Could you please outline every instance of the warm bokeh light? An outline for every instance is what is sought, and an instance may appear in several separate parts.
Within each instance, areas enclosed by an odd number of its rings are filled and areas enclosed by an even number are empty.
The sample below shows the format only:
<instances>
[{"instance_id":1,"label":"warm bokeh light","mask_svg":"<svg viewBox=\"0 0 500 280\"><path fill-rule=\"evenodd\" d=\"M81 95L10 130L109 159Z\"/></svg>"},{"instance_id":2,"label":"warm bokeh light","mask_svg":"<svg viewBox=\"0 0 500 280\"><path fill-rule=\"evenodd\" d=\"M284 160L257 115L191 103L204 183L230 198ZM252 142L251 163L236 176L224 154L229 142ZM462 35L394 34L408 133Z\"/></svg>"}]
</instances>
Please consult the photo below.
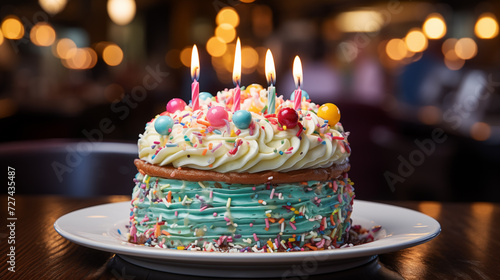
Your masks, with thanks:
<instances>
[{"instance_id":1,"label":"warm bokeh light","mask_svg":"<svg viewBox=\"0 0 500 280\"><path fill-rule=\"evenodd\" d=\"M190 67L191 57L192 51L192 47L188 46L190 47L186 47L180 52L180 56L179 57L182 64L183 65L186 67Z\"/></svg>"},{"instance_id":2,"label":"warm bokeh light","mask_svg":"<svg viewBox=\"0 0 500 280\"><path fill-rule=\"evenodd\" d=\"M424 51L427 47L428 46L428 42L426 37L420 29L411 29L407 34L405 38L405 42L408 49L412 52L420 52Z\"/></svg>"},{"instance_id":3,"label":"warm bokeh light","mask_svg":"<svg viewBox=\"0 0 500 280\"><path fill-rule=\"evenodd\" d=\"M55 46L55 55L60 58L63 59L68 59L72 57L76 52L76 46L75 42L68 38L64 38L59 40Z\"/></svg>"},{"instance_id":4,"label":"warm bokeh light","mask_svg":"<svg viewBox=\"0 0 500 280\"><path fill-rule=\"evenodd\" d=\"M442 115L441 109L435 106L434 106L428 105L430 106L424 106L418 109L418 119L423 123L427 125L434 125L438 123L441 119L441 115Z\"/></svg>"},{"instance_id":5,"label":"warm bokeh light","mask_svg":"<svg viewBox=\"0 0 500 280\"><path fill-rule=\"evenodd\" d=\"M336 24L339 30L343 32L376 32L380 30L384 21L381 13L377 11L371 10L361 10L355 11L344 12L338 15L336 19Z\"/></svg>"},{"instance_id":6,"label":"warm bokeh light","mask_svg":"<svg viewBox=\"0 0 500 280\"><path fill-rule=\"evenodd\" d=\"M88 56L90 57L90 61L86 68L89 69L93 68L97 63L98 59L98 57L96 51L94 49L86 47L87 48L83 48L84 51L87 52Z\"/></svg>"},{"instance_id":7,"label":"warm bokeh light","mask_svg":"<svg viewBox=\"0 0 500 280\"><path fill-rule=\"evenodd\" d=\"M223 41L227 43L229 43L233 41L235 39L236 35L236 31L233 26L227 23L224 23L220 25L215 29L215 36L219 38Z\"/></svg>"},{"instance_id":8,"label":"warm bokeh light","mask_svg":"<svg viewBox=\"0 0 500 280\"><path fill-rule=\"evenodd\" d=\"M4 41L4 37L2 32L0 28L0 47L2 45Z\"/></svg>"},{"instance_id":9,"label":"warm bokeh light","mask_svg":"<svg viewBox=\"0 0 500 280\"><path fill-rule=\"evenodd\" d=\"M54 15L62 11L65 7L67 3L67 0L38 0L39 4L42 8L43 10L49 14Z\"/></svg>"},{"instance_id":10,"label":"warm bokeh light","mask_svg":"<svg viewBox=\"0 0 500 280\"><path fill-rule=\"evenodd\" d=\"M33 26L33 27L30 32L30 38L33 43L38 46L49 46L53 44L56 38L56 33L52 26L49 24L45 22L40 22Z\"/></svg>"},{"instance_id":11,"label":"warm bokeh light","mask_svg":"<svg viewBox=\"0 0 500 280\"><path fill-rule=\"evenodd\" d=\"M2 33L3 31L3 36L8 39L15 39L13 40L21 39L24 35L24 31L25 33L24 27L19 18L15 16L7 16L3 21L1 27Z\"/></svg>"},{"instance_id":12,"label":"warm bokeh light","mask_svg":"<svg viewBox=\"0 0 500 280\"><path fill-rule=\"evenodd\" d=\"M182 63L180 59L180 51L177 49L171 49L166 53L165 60L166 63L169 67L177 69L178 68L182 67L183 64Z\"/></svg>"},{"instance_id":13,"label":"warm bokeh light","mask_svg":"<svg viewBox=\"0 0 500 280\"><path fill-rule=\"evenodd\" d=\"M455 49L456 42L459 41L455 38L449 38L445 40L442 45L442 51L443 55L446 55L447 52Z\"/></svg>"},{"instance_id":14,"label":"warm bokeh light","mask_svg":"<svg viewBox=\"0 0 500 280\"><path fill-rule=\"evenodd\" d=\"M405 43L402 39L396 38L393 39L389 40L386 46L386 52L389 58L396 61L401 60L407 56L408 51Z\"/></svg>"},{"instance_id":15,"label":"warm bokeh light","mask_svg":"<svg viewBox=\"0 0 500 280\"><path fill-rule=\"evenodd\" d=\"M136 11L136 4L134 0L108 0L107 4L107 8L108 14L113 22L119 25L126 25L130 23L133 19L135 15Z\"/></svg>"},{"instance_id":16,"label":"warm bokeh light","mask_svg":"<svg viewBox=\"0 0 500 280\"><path fill-rule=\"evenodd\" d=\"M245 3L252 3L256 0L240 0L240 2Z\"/></svg>"},{"instance_id":17,"label":"warm bokeh light","mask_svg":"<svg viewBox=\"0 0 500 280\"><path fill-rule=\"evenodd\" d=\"M104 48L102 56L105 63L110 66L116 66L120 64L122 62L123 58L123 52L121 48L118 45L114 44L110 44Z\"/></svg>"},{"instance_id":18,"label":"warm bokeh light","mask_svg":"<svg viewBox=\"0 0 500 280\"><path fill-rule=\"evenodd\" d=\"M464 66L465 62L466 61L458 57L454 49L451 49L446 53L444 58L444 62L447 68L448 68L451 70L458 70L460 69Z\"/></svg>"},{"instance_id":19,"label":"warm bokeh light","mask_svg":"<svg viewBox=\"0 0 500 280\"><path fill-rule=\"evenodd\" d=\"M447 30L446 24L443 18L440 14L436 13L429 15L423 25L423 30L426 36L430 39L440 39L446 34Z\"/></svg>"},{"instance_id":20,"label":"warm bokeh light","mask_svg":"<svg viewBox=\"0 0 500 280\"><path fill-rule=\"evenodd\" d=\"M475 122L471 127L470 131L471 137L475 140L480 141L484 141L490 138L491 134L491 127L487 123L481 122Z\"/></svg>"},{"instance_id":21,"label":"warm bokeh light","mask_svg":"<svg viewBox=\"0 0 500 280\"><path fill-rule=\"evenodd\" d=\"M246 74L254 72L259 60L259 56L257 52L254 48L248 46L246 46L241 49L242 55L242 72Z\"/></svg>"},{"instance_id":22,"label":"warm bokeh light","mask_svg":"<svg viewBox=\"0 0 500 280\"><path fill-rule=\"evenodd\" d=\"M221 39L217 37L212 37L207 41L206 46L207 52L212 56L218 57L223 56L227 49L227 46L225 42Z\"/></svg>"},{"instance_id":23,"label":"warm bokeh light","mask_svg":"<svg viewBox=\"0 0 500 280\"><path fill-rule=\"evenodd\" d=\"M217 25L222 25L220 24L226 23L231 25L236 28L239 24L239 20L240 22L239 16L236 11L232 8L228 7L224 7L226 8L221 9L217 15L216 17L216 21Z\"/></svg>"},{"instance_id":24,"label":"warm bokeh light","mask_svg":"<svg viewBox=\"0 0 500 280\"><path fill-rule=\"evenodd\" d=\"M475 25L475 29L474 30L477 37L483 39L491 39L497 36L499 31L499 26L497 21L495 15L494 15L490 13L483 13L479 18Z\"/></svg>"},{"instance_id":25,"label":"warm bokeh light","mask_svg":"<svg viewBox=\"0 0 500 280\"><path fill-rule=\"evenodd\" d=\"M460 58L465 60L473 58L477 53L477 46L474 40L470 38L462 38L457 41L455 45L455 49L456 55Z\"/></svg>"},{"instance_id":26,"label":"warm bokeh light","mask_svg":"<svg viewBox=\"0 0 500 280\"><path fill-rule=\"evenodd\" d=\"M87 69L90 65L92 61L92 58L90 54L85 50L81 48L77 48L74 55L68 59L65 60L66 64L62 64L65 66L71 69Z\"/></svg>"}]
</instances>

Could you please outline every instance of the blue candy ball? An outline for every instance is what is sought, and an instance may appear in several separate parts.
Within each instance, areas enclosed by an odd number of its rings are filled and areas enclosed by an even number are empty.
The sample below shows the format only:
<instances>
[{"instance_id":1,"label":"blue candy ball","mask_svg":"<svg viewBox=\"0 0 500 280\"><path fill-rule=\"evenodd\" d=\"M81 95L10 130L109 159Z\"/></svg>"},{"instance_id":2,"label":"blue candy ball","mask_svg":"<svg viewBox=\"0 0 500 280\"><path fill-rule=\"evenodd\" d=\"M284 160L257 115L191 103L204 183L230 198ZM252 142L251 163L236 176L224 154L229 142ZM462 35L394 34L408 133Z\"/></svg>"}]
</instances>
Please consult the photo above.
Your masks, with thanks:
<instances>
[{"instance_id":1,"label":"blue candy ball","mask_svg":"<svg viewBox=\"0 0 500 280\"><path fill-rule=\"evenodd\" d=\"M303 99L305 96L306 100L310 99L309 94L304 90L303 89L301 94ZM290 100L294 100L295 96L295 91L293 91L290 97Z\"/></svg>"},{"instance_id":2,"label":"blue candy ball","mask_svg":"<svg viewBox=\"0 0 500 280\"><path fill-rule=\"evenodd\" d=\"M174 120L169 116L160 116L155 120L154 127L158 134L159 133L161 135L168 135L170 134L169 129L171 129L172 128L174 124Z\"/></svg>"},{"instance_id":3,"label":"blue candy ball","mask_svg":"<svg viewBox=\"0 0 500 280\"><path fill-rule=\"evenodd\" d=\"M235 125L238 129L246 129L249 127L252 120L252 116L250 112L245 110L237 110L233 115L232 120Z\"/></svg>"},{"instance_id":4,"label":"blue candy ball","mask_svg":"<svg viewBox=\"0 0 500 280\"><path fill-rule=\"evenodd\" d=\"M211 93L207 92L201 92L199 95L199 99L204 100L211 99L213 97Z\"/></svg>"}]
</instances>

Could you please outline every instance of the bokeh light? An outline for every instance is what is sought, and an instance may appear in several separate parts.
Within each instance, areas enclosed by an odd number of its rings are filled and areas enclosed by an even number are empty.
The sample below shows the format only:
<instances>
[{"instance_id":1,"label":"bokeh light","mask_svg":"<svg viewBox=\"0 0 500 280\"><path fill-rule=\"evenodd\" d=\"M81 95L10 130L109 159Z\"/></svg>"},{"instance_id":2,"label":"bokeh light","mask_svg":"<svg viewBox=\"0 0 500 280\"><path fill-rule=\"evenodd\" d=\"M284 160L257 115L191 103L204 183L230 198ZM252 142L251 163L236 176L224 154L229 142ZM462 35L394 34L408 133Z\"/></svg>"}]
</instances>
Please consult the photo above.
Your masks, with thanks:
<instances>
[{"instance_id":1,"label":"bokeh light","mask_svg":"<svg viewBox=\"0 0 500 280\"><path fill-rule=\"evenodd\" d=\"M215 36L219 38L223 41L227 43L229 43L233 41L236 37L236 31L233 26L227 23L224 23L216 27L215 32Z\"/></svg>"},{"instance_id":2,"label":"bokeh light","mask_svg":"<svg viewBox=\"0 0 500 280\"><path fill-rule=\"evenodd\" d=\"M424 106L418 109L418 119L423 123L427 125L434 125L438 123L441 119L441 115L442 115L441 109L435 106L434 106L428 105L430 106Z\"/></svg>"},{"instance_id":3,"label":"bokeh light","mask_svg":"<svg viewBox=\"0 0 500 280\"><path fill-rule=\"evenodd\" d=\"M207 41L206 48L208 53L212 56L218 57L223 56L227 49L227 46L225 42L221 39L217 37L212 37Z\"/></svg>"},{"instance_id":4,"label":"bokeh light","mask_svg":"<svg viewBox=\"0 0 500 280\"><path fill-rule=\"evenodd\" d=\"M475 33L478 38L485 39L489 39L493 38L497 36L499 31L499 26L495 16L493 14L489 13L483 13L479 18L475 25Z\"/></svg>"},{"instance_id":5,"label":"bokeh light","mask_svg":"<svg viewBox=\"0 0 500 280\"><path fill-rule=\"evenodd\" d=\"M239 16L236 11L232 8L228 7L224 7L226 8L221 9L217 15L216 17L216 21L217 25L220 25L225 23L229 24L234 27L237 27L239 24L239 20L240 22Z\"/></svg>"},{"instance_id":6,"label":"bokeh light","mask_svg":"<svg viewBox=\"0 0 500 280\"><path fill-rule=\"evenodd\" d=\"M24 31L25 33L24 27L20 20L17 16L14 16L10 15L12 16L7 16L3 21L1 27L1 29L5 38L14 40L21 39L24 35Z\"/></svg>"},{"instance_id":7,"label":"bokeh light","mask_svg":"<svg viewBox=\"0 0 500 280\"><path fill-rule=\"evenodd\" d=\"M423 25L423 30L426 36L430 39L440 39L446 34L447 30L446 24L443 18L440 14L436 13L432 13L434 14L429 15Z\"/></svg>"},{"instance_id":8,"label":"bokeh light","mask_svg":"<svg viewBox=\"0 0 500 280\"><path fill-rule=\"evenodd\" d=\"M2 45L4 41L4 37L2 32L0 28L0 45Z\"/></svg>"},{"instance_id":9,"label":"bokeh light","mask_svg":"<svg viewBox=\"0 0 500 280\"><path fill-rule=\"evenodd\" d=\"M35 24L31 30L30 33L30 38L33 43L38 46L49 46L53 44L56 38L56 33L52 26L49 24L45 22L40 22L36 24Z\"/></svg>"},{"instance_id":10,"label":"bokeh light","mask_svg":"<svg viewBox=\"0 0 500 280\"><path fill-rule=\"evenodd\" d=\"M108 14L113 22L119 25L126 25L130 23L133 19L135 15L136 11L136 4L134 0L108 0L107 4L107 8Z\"/></svg>"},{"instance_id":11,"label":"bokeh light","mask_svg":"<svg viewBox=\"0 0 500 280\"><path fill-rule=\"evenodd\" d=\"M454 49L450 49L452 50L447 51L444 58L444 62L447 68L448 68L451 70L457 70L461 69L464 65L465 64L465 60L464 60L457 56L457 55Z\"/></svg>"},{"instance_id":12,"label":"bokeh light","mask_svg":"<svg viewBox=\"0 0 500 280\"><path fill-rule=\"evenodd\" d=\"M471 137L475 140L480 141L484 141L490 138L491 134L491 127L487 123L481 122L475 122L471 127L470 131Z\"/></svg>"},{"instance_id":13,"label":"bokeh light","mask_svg":"<svg viewBox=\"0 0 500 280\"><path fill-rule=\"evenodd\" d=\"M183 65L187 67L191 67L190 66L191 59L192 47L191 46L184 48L180 53L180 60Z\"/></svg>"},{"instance_id":14,"label":"bokeh light","mask_svg":"<svg viewBox=\"0 0 500 280\"><path fill-rule=\"evenodd\" d=\"M405 42L409 51L414 52L420 52L424 51L427 47L428 46L428 42L426 37L420 29L411 29L407 34L405 38Z\"/></svg>"},{"instance_id":15,"label":"bokeh light","mask_svg":"<svg viewBox=\"0 0 500 280\"><path fill-rule=\"evenodd\" d=\"M459 41L455 38L449 38L445 40L442 45L442 51L443 55L446 55L447 52L455 49L456 42Z\"/></svg>"},{"instance_id":16,"label":"bokeh light","mask_svg":"<svg viewBox=\"0 0 500 280\"><path fill-rule=\"evenodd\" d=\"M467 60L472 58L476 56L477 52L477 46L474 40L470 38L461 38L456 42L455 47L455 51L457 56L462 59Z\"/></svg>"},{"instance_id":17,"label":"bokeh light","mask_svg":"<svg viewBox=\"0 0 500 280\"><path fill-rule=\"evenodd\" d=\"M68 38L65 38L58 40L56 45L55 46L55 52L54 54L59 58L64 59L68 59L72 57L76 52L76 46L75 42Z\"/></svg>"},{"instance_id":18,"label":"bokeh light","mask_svg":"<svg viewBox=\"0 0 500 280\"><path fill-rule=\"evenodd\" d=\"M386 52L389 58L396 61L401 60L406 57L408 51L405 43L402 39L396 38L390 40L389 41L386 46Z\"/></svg>"},{"instance_id":19,"label":"bokeh light","mask_svg":"<svg viewBox=\"0 0 500 280\"><path fill-rule=\"evenodd\" d=\"M67 3L67 0L38 0L39 4L45 12L50 13L48 14L54 15L62 11L65 7Z\"/></svg>"},{"instance_id":20,"label":"bokeh light","mask_svg":"<svg viewBox=\"0 0 500 280\"><path fill-rule=\"evenodd\" d=\"M251 73L254 71L259 61L259 56L256 50L253 48L249 46L244 46L241 51L242 61L242 72L246 74Z\"/></svg>"},{"instance_id":21,"label":"bokeh light","mask_svg":"<svg viewBox=\"0 0 500 280\"><path fill-rule=\"evenodd\" d=\"M121 48L118 45L114 44L110 44L104 48L102 56L105 63L110 66L116 66L120 64L122 62L123 58L123 52Z\"/></svg>"}]
</instances>

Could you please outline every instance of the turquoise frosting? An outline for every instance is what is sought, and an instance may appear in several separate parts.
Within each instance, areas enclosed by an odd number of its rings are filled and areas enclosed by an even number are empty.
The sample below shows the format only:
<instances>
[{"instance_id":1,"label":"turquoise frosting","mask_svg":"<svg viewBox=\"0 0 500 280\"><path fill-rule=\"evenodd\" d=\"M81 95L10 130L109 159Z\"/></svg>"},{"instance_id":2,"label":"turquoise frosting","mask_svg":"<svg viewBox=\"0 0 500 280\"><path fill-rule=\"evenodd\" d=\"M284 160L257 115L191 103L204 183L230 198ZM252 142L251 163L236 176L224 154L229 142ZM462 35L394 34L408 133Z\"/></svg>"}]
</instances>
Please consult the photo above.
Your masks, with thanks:
<instances>
[{"instance_id":1,"label":"turquoise frosting","mask_svg":"<svg viewBox=\"0 0 500 280\"><path fill-rule=\"evenodd\" d=\"M327 236L334 242L343 242L343 234L350 226L350 219L354 190L347 178L323 182L316 181L288 184L267 184L253 185L221 183L212 181L196 182L145 176L138 173L132 197L131 226L136 229L132 233L131 240L139 238L153 240L170 248L184 247L196 242L201 247L205 241L216 242L223 236L230 237L231 245L239 245L243 247L261 246L266 244L268 240L290 240L300 241L302 246L309 239ZM280 219L285 226L281 227ZM269 227L265 226L267 220Z\"/></svg>"}]
</instances>

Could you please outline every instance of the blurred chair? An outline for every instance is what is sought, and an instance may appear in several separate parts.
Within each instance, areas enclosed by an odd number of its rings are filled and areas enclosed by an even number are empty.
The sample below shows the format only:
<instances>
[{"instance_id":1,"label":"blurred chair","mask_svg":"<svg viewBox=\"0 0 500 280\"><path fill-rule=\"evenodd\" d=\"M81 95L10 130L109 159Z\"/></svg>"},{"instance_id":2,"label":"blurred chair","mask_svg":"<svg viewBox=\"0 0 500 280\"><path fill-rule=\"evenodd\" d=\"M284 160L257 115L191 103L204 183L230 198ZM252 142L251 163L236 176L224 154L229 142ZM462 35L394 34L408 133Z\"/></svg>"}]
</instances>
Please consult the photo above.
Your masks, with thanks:
<instances>
[{"instance_id":1,"label":"blurred chair","mask_svg":"<svg viewBox=\"0 0 500 280\"><path fill-rule=\"evenodd\" d=\"M15 168L16 194L57 194L80 197L86 197L102 195L116 195L121 194L130 195L133 187L133 179L137 171L132 161L137 157L137 145L131 143L89 142L85 140L78 141L56 140L43 140L39 141L16 142L0 144L0 163L6 177L8 166Z\"/></svg>"}]
</instances>

